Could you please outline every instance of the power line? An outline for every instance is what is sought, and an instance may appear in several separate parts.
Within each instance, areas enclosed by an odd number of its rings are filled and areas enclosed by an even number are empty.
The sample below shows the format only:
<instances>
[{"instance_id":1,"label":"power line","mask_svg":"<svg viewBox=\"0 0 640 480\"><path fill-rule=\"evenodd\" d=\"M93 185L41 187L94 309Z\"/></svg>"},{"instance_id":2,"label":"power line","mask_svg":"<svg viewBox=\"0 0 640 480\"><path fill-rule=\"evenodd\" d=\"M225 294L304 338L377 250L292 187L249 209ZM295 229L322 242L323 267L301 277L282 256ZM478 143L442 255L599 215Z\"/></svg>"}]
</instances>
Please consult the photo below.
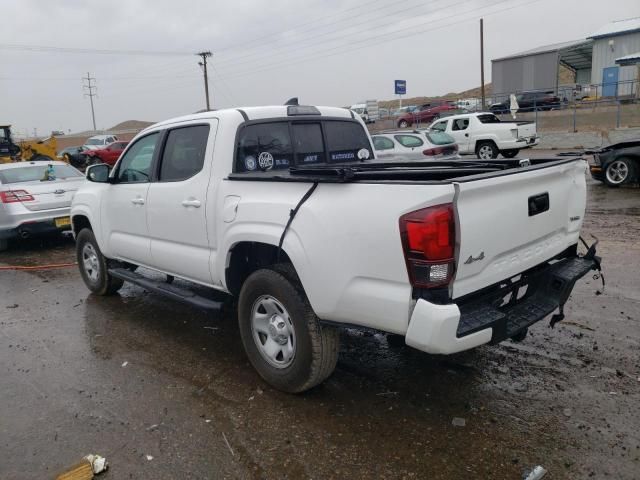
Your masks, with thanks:
<instances>
[{"instance_id":1,"label":"power line","mask_svg":"<svg viewBox=\"0 0 640 480\"><path fill-rule=\"evenodd\" d=\"M337 33L343 34L324 40L325 43L351 36L354 34L362 32L370 32L374 29L398 23L396 20L377 25L373 25L370 23L383 19L387 20L391 17L409 11L415 11L424 6L430 7L434 4L445 0L436 0L430 4L425 4L420 0L421 5L413 5L389 12L382 15L371 18L347 25L349 30L361 25L366 25L366 28L355 31L345 32L345 28L341 27L304 38L298 41L294 45L281 47L289 52L278 51L277 55L287 54L294 51L312 47L315 45L306 45L309 41ZM253 57L261 54L260 51L239 56L226 60L222 60L217 64L228 66L228 65L245 64L254 60L241 60L248 57ZM449 9L453 6L463 3L467 3L473 0L466 0L453 5L449 4L443 7L427 12L430 15L442 10ZM366 15L375 11L392 7L397 5L384 5L366 13ZM335 23L339 23L343 21L353 20L351 17L336 21ZM258 48L268 45L268 43L259 46Z\"/></svg>"},{"instance_id":2,"label":"power line","mask_svg":"<svg viewBox=\"0 0 640 480\"><path fill-rule=\"evenodd\" d=\"M87 77L82 77L83 83L83 88L89 92L84 94L84 96L88 96L90 100L92 117L93 125L93 130L96 131L96 125L94 108L93 97L97 95L92 91L98 88L90 82L95 81L95 77L91 77L89 72L87 72ZM85 79L87 82L87 84L84 84Z\"/></svg>"},{"instance_id":3,"label":"power line","mask_svg":"<svg viewBox=\"0 0 640 480\"><path fill-rule=\"evenodd\" d=\"M227 80L266 71L283 66L290 66L322 58L326 58L367 48L369 48L382 43L391 42L410 37L437 30L475 19L477 16L466 18L446 24L427 29L416 30L416 27L421 26L430 25L444 19L461 16L457 13L434 21L425 22L406 28L399 29L379 35L372 36L346 44L300 56L287 60L259 65L258 67L238 72L234 72L224 77ZM531 1L516 5L492 12L486 13L487 16L538 2L543 0L533 0ZM464 15L478 11L488 7L483 6L474 9L468 10L461 14ZM489 8L505 3L510 0L501 0L489 6ZM407 30L411 30L409 33L391 38L386 37L403 32ZM352 45L361 44L366 43L365 45L354 48L344 48ZM370 41L382 38L382 40L371 43Z\"/></svg>"},{"instance_id":4,"label":"power line","mask_svg":"<svg viewBox=\"0 0 640 480\"><path fill-rule=\"evenodd\" d=\"M169 51L130 50L100 49L96 49L69 47L60 47L36 45L12 44L0 44L0 49L8 50L55 53L76 54L93 54L116 55L152 56L182 56L191 55L191 52Z\"/></svg>"}]
</instances>

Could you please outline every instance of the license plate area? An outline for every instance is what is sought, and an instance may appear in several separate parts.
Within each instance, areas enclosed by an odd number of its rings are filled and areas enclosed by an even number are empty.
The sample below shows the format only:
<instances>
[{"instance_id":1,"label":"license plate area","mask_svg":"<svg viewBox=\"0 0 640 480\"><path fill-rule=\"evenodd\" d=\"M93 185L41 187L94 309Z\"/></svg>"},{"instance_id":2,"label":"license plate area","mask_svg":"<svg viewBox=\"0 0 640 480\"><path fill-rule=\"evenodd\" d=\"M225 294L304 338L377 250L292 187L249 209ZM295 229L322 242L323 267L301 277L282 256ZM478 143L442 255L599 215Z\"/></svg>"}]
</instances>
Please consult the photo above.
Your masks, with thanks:
<instances>
[{"instance_id":1,"label":"license plate area","mask_svg":"<svg viewBox=\"0 0 640 480\"><path fill-rule=\"evenodd\" d=\"M71 225L70 219L69 215L65 217L61 217L54 219L55 227L60 228L67 227Z\"/></svg>"}]
</instances>

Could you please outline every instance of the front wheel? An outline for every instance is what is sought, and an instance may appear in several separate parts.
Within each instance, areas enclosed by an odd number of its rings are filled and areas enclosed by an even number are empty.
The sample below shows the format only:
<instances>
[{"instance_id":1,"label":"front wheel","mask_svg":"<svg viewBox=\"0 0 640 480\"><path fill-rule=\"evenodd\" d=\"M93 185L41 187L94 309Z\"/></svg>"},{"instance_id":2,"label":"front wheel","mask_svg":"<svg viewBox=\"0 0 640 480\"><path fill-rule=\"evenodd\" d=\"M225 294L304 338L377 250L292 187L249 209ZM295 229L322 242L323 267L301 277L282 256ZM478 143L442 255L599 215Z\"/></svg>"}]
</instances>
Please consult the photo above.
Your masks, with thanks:
<instances>
[{"instance_id":1,"label":"front wheel","mask_svg":"<svg viewBox=\"0 0 640 480\"><path fill-rule=\"evenodd\" d=\"M511 149L507 150L503 150L499 153L501 153L503 157L508 158L513 158L517 156L519 152L519 149Z\"/></svg>"},{"instance_id":2,"label":"front wheel","mask_svg":"<svg viewBox=\"0 0 640 480\"><path fill-rule=\"evenodd\" d=\"M632 161L626 158L620 158L613 161L606 167L605 174L605 182L612 187L617 187L629 181L633 178L635 172L634 168L635 166Z\"/></svg>"},{"instance_id":3,"label":"front wheel","mask_svg":"<svg viewBox=\"0 0 640 480\"><path fill-rule=\"evenodd\" d=\"M284 267L277 270L262 269L251 274L242 286L238 302L238 315L239 327L243 345L250 362L264 380L277 389L289 393L300 393L318 385L331 375L337 362L339 345L338 331L334 328L322 325L310 306L294 271L289 267Z\"/></svg>"},{"instance_id":4,"label":"front wheel","mask_svg":"<svg viewBox=\"0 0 640 480\"><path fill-rule=\"evenodd\" d=\"M79 269L84 282L92 292L102 296L115 294L122 287L123 281L108 274L108 264L107 260L102 254L92 231L88 229L83 229L78 235L76 239L76 252Z\"/></svg>"},{"instance_id":5,"label":"front wheel","mask_svg":"<svg viewBox=\"0 0 640 480\"><path fill-rule=\"evenodd\" d=\"M479 159L486 160L496 159L499 155L499 151L496 146L493 142L480 142L476 148L476 154Z\"/></svg>"}]
</instances>

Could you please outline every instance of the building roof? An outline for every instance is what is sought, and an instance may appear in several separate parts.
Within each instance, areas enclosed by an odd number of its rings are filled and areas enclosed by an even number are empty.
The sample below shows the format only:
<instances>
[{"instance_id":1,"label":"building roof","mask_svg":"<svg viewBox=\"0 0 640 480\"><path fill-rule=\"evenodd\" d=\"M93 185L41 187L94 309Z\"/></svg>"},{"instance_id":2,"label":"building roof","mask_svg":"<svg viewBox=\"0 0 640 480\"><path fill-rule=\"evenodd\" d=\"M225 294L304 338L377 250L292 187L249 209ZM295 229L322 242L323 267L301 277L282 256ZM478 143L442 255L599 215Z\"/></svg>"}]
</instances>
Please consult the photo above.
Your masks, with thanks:
<instances>
[{"instance_id":1,"label":"building roof","mask_svg":"<svg viewBox=\"0 0 640 480\"><path fill-rule=\"evenodd\" d=\"M560 62L576 70L581 69L590 68L592 61L592 40L575 40L573 41L563 42L542 46L532 49L496 59L492 60L493 62L553 52L558 52Z\"/></svg>"},{"instance_id":2,"label":"building roof","mask_svg":"<svg viewBox=\"0 0 640 480\"><path fill-rule=\"evenodd\" d=\"M640 64L640 52L637 52L632 54L617 58L615 61L616 64L624 66L627 65L635 65Z\"/></svg>"},{"instance_id":3,"label":"building roof","mask_svg":"<svg viewBox=\"0 0 640 480\"><path fill-rule=\"evenodd\" d=\"M614 21L613 21L603 26L588 38L595 39L626 34L640 31L640 17L636 17L632 18Z\"/></svg>"}]
</instances>

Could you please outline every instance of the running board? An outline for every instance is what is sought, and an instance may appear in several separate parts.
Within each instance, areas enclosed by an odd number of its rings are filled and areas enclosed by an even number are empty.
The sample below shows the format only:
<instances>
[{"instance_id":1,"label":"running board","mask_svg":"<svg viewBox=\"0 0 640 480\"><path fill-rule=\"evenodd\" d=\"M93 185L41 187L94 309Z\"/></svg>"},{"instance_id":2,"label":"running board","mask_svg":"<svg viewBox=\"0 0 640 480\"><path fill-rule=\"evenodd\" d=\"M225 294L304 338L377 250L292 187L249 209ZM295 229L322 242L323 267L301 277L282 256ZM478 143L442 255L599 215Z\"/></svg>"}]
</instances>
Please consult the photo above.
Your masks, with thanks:
<instances>
[{"instance_id":1,"label":"running board","mask_svg":"<svg viewBox=\"0 0 640 480\"><path fill-rule=\"evenodd\" d=\"M188 304L198 308L210 311L218 311L222 310L223 302L212 300L199 295L192 291L187 289L174 286L163 281L154 280L139 274L123 268L111 268L108 271L112 276L137 285L147 290Z\"/></svg>"}]
</instances>

